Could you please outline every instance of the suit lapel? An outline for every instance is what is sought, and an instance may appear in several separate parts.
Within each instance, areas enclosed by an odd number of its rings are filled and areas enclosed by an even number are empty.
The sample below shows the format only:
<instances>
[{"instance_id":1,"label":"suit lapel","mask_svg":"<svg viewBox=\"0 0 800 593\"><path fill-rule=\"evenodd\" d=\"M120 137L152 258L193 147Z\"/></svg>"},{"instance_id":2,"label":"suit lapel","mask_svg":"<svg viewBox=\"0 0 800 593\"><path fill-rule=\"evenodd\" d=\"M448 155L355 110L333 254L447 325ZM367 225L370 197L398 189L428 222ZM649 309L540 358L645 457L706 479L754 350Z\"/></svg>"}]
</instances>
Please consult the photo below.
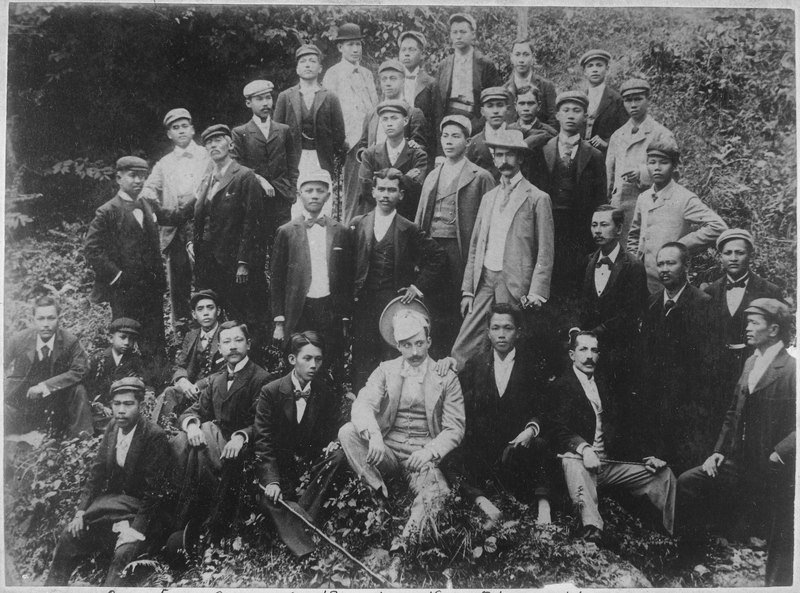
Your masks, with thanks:
<instances>
[{"instance_id":1,"label":"suit lapel","mask_svg":"<svg viewBox=\"0 0 800 593\"><path fill-rule=\"evenodd\" d=\"M607 109L611 102L610 98L610 94L608 86L606 86L603 91L602 95L595 114L595 121L602 114L605 109Z\"/></svg>"},{"instance_id":2,"label":"suit lapel","mask_svg":"<svg viewBox=\"0 0 800 593\"><path fill-rule=\"evenodd\" d=\"M265 138L263 133L252 119L246 124L246 130L249 136L259 142L263 144L267 144L267 138ZM271 138L273 136L272 123L271 124L269 133Z\"/></svg>"},{"instance_id":3,"label":"suit lapel","mask_svg":"<svg viewBox=\"0 0 800 593\"><path fill-rule=\"evenodd\" d=\"M524 177L517 185L513 191L508 205L506 206L513 212L512 221L517 212L526 200L528 193L528 189ZM512 235L509 231L509 237Z\"/></svg>"},{"instance_id":4,"label":"suit lapel","mask_svg":"<svg viewBox=\"0 0 800 593\"><path fill-rule=\"evenodd\" d=\"M222 193L233 178L234 174L238 172L240 167L236 161L232 161L222 178L219 182L219 187L216 192L215 195Z\"/></svg>"},{"instance_id":5,"label":"suit lapel","mask_svg":"<svg viewBox=\"0 0 800 593\"><path fill-rule=\"evenodd\" d=\"M443 98L446 103L450 95L451 86L454 63L454 57L451 53L445 60L442 67L442 71L439 80L440 97Z\"/></svg>"},{"instance_id":6,"label":"suit lapel","mask_svg":"<svg viewBox=\"0 0 800 593\"><path fill-rule=\"evenodd\" d=\"M302 124L302 111L301 102L302 100L300 91L299 86L295 86L292 90L289 96L291 105L295 115L296 124L299 128Z\"/></svg>"},{"instance_id":7,"label":"suit lapel","mask_svg":"<svg viewBox=\"0 0 800 593\"><path fill-rule=\"evenodd\" d=\"M138 458L143 450L145 440L144 435L145 430L144 425L144 420L140 420L140 422L138 423L131 441L129 449L125 459L124 469L125 469L127 475L130 469L136 467Z\"/></svg>"},{"instance_id":8,"label":"suit lapel","mask_svg":"<svg viewBox=\"0 0 800 593\"><path fill-rule=\"evenodd\" d=\"M576 168L577 166L577 175L580 176L587 165L589 161L590 153L590 146L585 140L580 140L578 144L577 156Z\"/></svg>"},{"instance_id":9,"label":"suit lapel","mask_svg":"<svg viewBox=\"0 0 800 593\"><path fill-rule=\"evenodd\" d=\"M549 171L551 172L554 170L555 166L556 159L558 158L557 151L558 153L557 147L558 137L556 136L547 142L543 149L544 154L546 163Z\"/></svg>"},{"instance_id":10,"label":"suit lapel","mask_svg":"<svg viewBox=\"0 0 800 593\"><path fill-rule=\"evenodd\" d=\"M314 95L314 100L312 104L312 108L314 124L315 130L317 126L317 119L319 115L321 106L327 95L327 89L320 88ZM302 121L302 116L297 120L299 125ZM298 89L298 99L299 97L299 87Z\"/></svg>"},{"instance_id":11,"label":"suit lapel","mask_svg":"<svg viewBox=\"0 0 800 593\"><path fill-rule=\"evenodd\" d=\"M787 362L788 354L784 348L775 358L760 378L753 391L754 393L767 387L778 378L780 374L780 370Z\"/></svg>"},{"instance_id":12,"label":"suit lapel","mask_svg":"<svg viewBox=\"0 0 800 593\"><path fill-rule=\"evenodd\" d=\"M296 406L294 400L294 387L291 379L291 375L287 375L283 377L279 386L279 392L281 395L281 405L284 414L287 419L293 426L297 424Z\"/></svg>"},{"instance_id":13,"label":"suit lapel","mask_svg":"<svg viewBox=\"0 0 800 593\"><path fill-rule=\"evenodd\" d=\"M434 416L436 406L442 394L442 378L432 369L433 364L431 358L426 361L427 368L425 377L422 384L423 388L426 416L429 425L433 424L431 420Z\"/></svg>"},{"instance_id":14,"label":"suit lapel","mask_svg":"<svg viewBox=\"0 0 800 593\"><path fill-rule=\"evenodd\" d=\"M408 142L406 141L405 145L404 145L402 150L398 156L396 163L393 165L389 165L398 169L402 171L405 166L410 160L410 158ZM384 151L385 149L388 163L388 150L386 150L386 146L384 142Z\"/></svg>"},{"instance_id":15,"label":"suit lapel","mask_svg":"<svg viewBox=\"0 0 800 593\"><path fill-rule=\"evenodd\" d=\"M222 399L223 402L230 400L234 394L243 389L253 372L253 362L249 360L246 366L236 374L234 380ZM223 376L223 387L227 387L227 371Z\"/></svg>"},{"instance_id":16,"label":"suit lapel","mask_svg":"<svg viewBox=\"0 0 800 593\"><path fill-rule=\"evenodd\" d=\"M603 292L604 293L610 289L614 284L619 276L623 268L627 264L623 253L620 246L620 251L618 255L616 260L611 268L609 279Z\"/></svg>"},{"instance_id":17,"label":"suit lapel","mask_svg":"<svg viewBox=\"0 0 800 593\"><path fill-rule=\"evenodd\" d=\"M589 260L585 273L584 286L591 287L590 297L595 297L597 293L595 281L595 270L597 262L600 257L601 252L599 249L593 253ZM610 277L609 280L609 284L606 285L606 290L610 284Z\"/></svg>"},{"instance_id":18,"label":"suit lapel","mask_svg":"<svg viewBox=\"0 0 800 593\"><path fill-rule=\"evenodd\" d=\"M112 431L110 431L108 443L108 449L106 453L106 463L107 475L110 475L116 463L116 450L117 438L119 429L114 422ZM126 459L126 465L127 463L127 457Z\"/></svg>"},{"instance_id":19,"label":"suit lapel","mask_svg":"<svg viewBox=\"0 0 800 593\"><path fill-rule=\"evenodd\" d=\"M461 173L457 181L457 192L459 192L472 181L475 177L475 173L472 167L468 161L462 168ZM458 193L455 200L458 201ZM438 178L437 180L437 186L438 184Z\"/></svg>"},{"instance_id":20,"label":"suit lapel","mask_svg":"<svg viewBox=\"0 0 800 593\"><path fill-rule=\"evenodd\" d=\"M64 339L63 334L61 330L57 330L55 333L55 337L53 346L53 350L50 354L49 359L49 370L51 377L54 372L55 361L57 360L64 348Z\"/></svg>"}]
</instances>

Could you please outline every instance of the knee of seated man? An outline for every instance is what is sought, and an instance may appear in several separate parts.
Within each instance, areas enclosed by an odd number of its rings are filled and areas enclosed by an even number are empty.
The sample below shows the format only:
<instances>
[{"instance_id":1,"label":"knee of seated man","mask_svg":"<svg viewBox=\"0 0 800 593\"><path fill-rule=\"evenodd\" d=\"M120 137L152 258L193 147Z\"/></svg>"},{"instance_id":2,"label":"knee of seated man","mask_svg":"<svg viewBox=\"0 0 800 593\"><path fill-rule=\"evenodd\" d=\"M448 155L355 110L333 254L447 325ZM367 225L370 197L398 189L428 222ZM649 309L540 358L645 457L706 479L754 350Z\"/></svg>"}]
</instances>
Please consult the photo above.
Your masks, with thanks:
<instances>
[{"instance_id":1,"label":"knee of seated man","mask_svg":"<svg viewBox=\"0 0 800 593\"><path fill-rule=\"evenodd\" d=\"M352 422L348 422L341 427L338 432L338 437L341 443L350 442L355 439L359 439L361 438L355 426Z\"/></svg>"}]
</instances>

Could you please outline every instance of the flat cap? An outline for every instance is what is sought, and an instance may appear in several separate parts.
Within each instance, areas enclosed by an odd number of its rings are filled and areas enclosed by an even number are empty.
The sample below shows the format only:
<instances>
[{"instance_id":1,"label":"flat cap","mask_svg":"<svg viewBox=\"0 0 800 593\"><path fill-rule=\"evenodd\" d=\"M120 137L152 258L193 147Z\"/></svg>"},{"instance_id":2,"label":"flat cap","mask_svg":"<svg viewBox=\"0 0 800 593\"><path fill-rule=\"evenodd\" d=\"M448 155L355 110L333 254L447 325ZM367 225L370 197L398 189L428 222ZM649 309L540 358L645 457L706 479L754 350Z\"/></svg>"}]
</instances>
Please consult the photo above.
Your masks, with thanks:
<instances>
[{"instance_id":1,"label":"flat cap","mask_svg":"<svg viewBox=\"0 0 800 593\"><path fill-rule=\"evenodd\" d=\"M569 90L571 91L566 91L559 94L556 99L556 109L558 109L561 104L568 102L578 103L583 106L584 109L588 109L589 101L587 94L579 90Z\"/></svg>"},{"instance_id":2,"label":"flat cap","mask_svg":"<svg viewBox=\"0 0 800 593\"><path fill-rule=\"evenodd\" d=\"M338 28L337 35L333 41L337 43L340 42L352 40L357 40L364 39L360 27L354 23L345 23Z\"/></svg>"},{"instance_id":3,"label":"flat cap","mask_svg":"<svg viewBox=\"0 0 800 593\"><path fill-rule=\"evenodd\" d=\"M173 123L178 120L183 119L188 119L191 124L192 119L189 111L184 108L177 108L169 111L164 117L163 124L165 127L169 127Z\"/></svg>"},{"instance_id":4,"label":"flat cap","mask_svg":"<svg viewBox=\"0 0 800 593\"><path fill-rule=\"evenodd\" d=\"M134 377L126 377L118 380L112 383L110 389L110 395L112 396L118 393L133 392L143 394L145 390L145 386L143 381L141 378L133 376Z\"/></svg>"},{"instance_id":5,"label":"flat cap","mask_svg":"<svg viewBox=\"0 0 800 593\"><path fill-rule=\"evenodd\" d=\"M748 314L752 313L762 315L769 321L777 323L783 327L791 319L791 313L789 307L784 303L777 299L767 298L760 298L752 301L743 313Z\"/></svg>"},{"instance_id":6,"label":"flat cap","mask_svg":"<svg viewBox=\"0 0 800 593\"><path fill-rule=\"evenodd\" d=\"M321 169L301 171L297 183L297 189L299 190L305 183L314 182L320 182L326 184L329 189L332 187L332 179L330 174L327 170L320 168Z\"/></svg>"},{"instance_id":7,"label":"flat cap","mask_svg":"<svg viewBox=\"0 0 800 593\"><path fill-rule=\"evenodd\" d=\"M124 317L120 317L115 319L109 324L108 329L109 333L113 333L120 332L132 334L138 336L140 335L141 328L141 324L137 321L131 318Z\"/></svg>"},{"instance_id":8,"label":"flat cap","mask_svg":"<svg viewBox=\"0 0 800 593\"><path fill-rule=\"evenodd\" d=\"M321 60L322 56L322 52L316 45L310 44L304 44L297 49L295 53L296 60L306 55L317 55Z\"/></svg>"},{"instance_id":9,"label":"flat cap","mask_svg":"<svg viewBox=\"0 0 800 593\"><path fill-rule=\"evenodd\" d=\"M749 244L751 249L755 248L754 238L750 232L746 230L737 228L728 229L720 234L716 241L716 246L717 250L721 250L723 246L727 241L735 239L743 240Z\"/></svg>"},{"instance_id":10,"label":"flat cap","mask_svg":"<svg viewBox=\"0 0 800 593\"><path fill-rule=\"evenodd\" d=\"M266 93L270 93L274 90L274 86L272 82L267 80L255 80L245 85L243 92L244 98L249 98L253 96Z\"/></svg>"},{"instance_id":11,"label":"flat cap","mask_svg":"<svg viewBox=\"0 0 800 593\"><path fill-rule=\"evenodd\" d=\"M231 132L229 127L224 124L217 124L210 126L203 131L201 135L201 141L203 145L210 139L217 136L224 135L231 136Z\"/></svg>"},{"instance_id":12,"label":"flat cap","mask_svg":"<svg viewBox=\"0 0 800 593\"><path fill-rule=\"evenodd\" d=\"M441 132L446 125L451 124L457 125L465 130L467 137L472 136L472 127L470 119L462 115L455 114L451 115L447 115L442 119L439 127Z\"/></svg>"},{"instance_id":13,"label":"flat cap","mask_svg":"<svg viewBox=\"0 0 800 593\"><path fill-rule=\"evenodd\" d=\"M385 112L397 112L404 116L408 116L409 110L409 105L403 100L384 100L377 105L376 111L379 115Z\"/></svg>"},{"instance_id":14,"label":"flat cap","mask_svg":"<svg viewBox=\"0 0 800 593\"><path fill-rule=\"evenodd\" d=\"M494 148L506 148L526 152L530 150L530 148L524 139L523 132L520 130L512 130L506 129L498 131L494 136L492 140L486 140L485 142L487 146Z\"/></svg>"},{"instance_id":15,"label":"flat cap","mask_svg":"<svg viewBox=\"0 0 800 593\"><path fill-rule=\"evenodd\" d=\"M410 37L414 39L418 42L422 49L425 49L427 46L427 40L425 36L421 32L417 31L404 31L399 35L398 40L398 46L402 43L405 38Z\"/></svg>"},{"instance_id":16,"label":"flat cap","mask_svg":"<svg viewBox=\"0 0 800 593\"><path fill-rule=\"evenodd\" d=\"M631 94L649 94L651 90L650 84L645 80L636 78L626 80L621 86L620 91L621 95L624 97Z\"/></svg>"},{"instance_id":17,"label":"flat cap","mask_svg":"<svg viewBox=\"0 0 800 593\"><path fill-rule=\"evenodd\" d=\"M210 289L205 289L192 293L190 299L190 306L193 310L199 301L206 299L212 300L219 308L220 304L220 300L216 292Z\"/></svg>"},{"instance_id":18,"label":"flat cap","mask_svg":"<svg viewBox=\"0 0 800 593\"><path fill-rule=\"evenodd\" d=\"M505 87L498 86L494 87L487 87L481 91L480 100L481 104L491 100L495 100L499 99L507 102L511 102L511 93Z\"/></svg>"},{"instance_id":19,"label":"flat cap","mask_svg":"<svg viewBox=\"0 0 800 593\"><path fill-rule=\"evenodd\" d=\"M148 171L149 167L147 163L144 159L134 156L124 156L116 161L116 171L139 170Z\"/></svg>"},{"instance_id":20,"label":"flat cap","mask_svg":"<svg viewBox=\"0 0 800 593\"><path fill-rule=\"evenodd\" d=\"M608 63L611 61L611 54L605 50L599 49L590 49L583 54L580 58L579 63L582 67L585 67L586 63L594 59L600 59Z\"/></svg>"},{"instance_id":21,"label":"flat cap","mask_svg":"<svg viewBox=\"0 0 800 593\"><path fill-rule=\"evenodd\" d=\"M472 27L473 31L477 29L476 20L472 15L465 13L455 13L449 17L448 22L448 26L450 26L455 22L467 22Z\"/></svg>"},{"instance_id":22,"label":"flat cap","mask_svg":"<svg viewBox=\"0 0 800 593\"><path fill-rule=\"evenodd\" d=\"M652 140L647 147L646 151L647 155L660 155L670 159L676 163L680 158L680 151L676 141L672 135L665 135L661 134Z\"/></svg>"},{"instance_id":23,"label":"flat cap","mask_svg":"<svg viewBox=\"0 0 800 593\"><path fill-rule=\"evenodd\" d=\"M405 68L398 60L390 59L383 62L378 69L378 74L388 70L392 70L405 74Z\"/></svg>"}]
</instances>

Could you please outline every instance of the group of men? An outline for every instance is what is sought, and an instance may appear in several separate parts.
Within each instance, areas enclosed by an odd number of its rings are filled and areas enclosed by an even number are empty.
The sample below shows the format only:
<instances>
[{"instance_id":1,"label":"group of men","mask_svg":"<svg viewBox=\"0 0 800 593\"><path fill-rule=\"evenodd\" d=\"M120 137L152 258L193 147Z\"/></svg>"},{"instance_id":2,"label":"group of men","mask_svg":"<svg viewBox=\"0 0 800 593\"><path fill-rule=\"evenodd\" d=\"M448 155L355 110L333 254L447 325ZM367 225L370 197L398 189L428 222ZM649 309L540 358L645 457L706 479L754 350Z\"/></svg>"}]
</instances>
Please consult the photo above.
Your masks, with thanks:
<instances>
[{"instance_id":1,"label":"group of men","mask_svg":"<svg viewBox=\"0 0 800 593\"><path fill-rule=\"evenodd\" d=\"M335 40L343 59L320 79L322 52L312 44L296 50L298 84L279 93L273 107L274 84L263 79L249 82L242 93L253 118L242 126L211 125L195 144L191 114L182 107L168 112L163 123L175 149L152 168L137 156L117 161L118 195L99 208L86 237L86 256L96 275L94 296L111 303L110 347L89 366L78 339L58 327L58 303L47 297L36 302L33 328L16 337L6 351L6 434L26 431L48 418L54 427L74 437L105 425L104 439L80 508L59 544L48 582L61 585L90 545L117 537L108 584L117 584L126 561L164 537L196 529L195 516L212 536L223 533L238 509L246 459L255 459L263 509L292 553L303 556L315 547L297 514L317 523L341 469L348 466L380 497L394 496L391 476L404 476L415 495L408 521L391 552L403 551L440 509L454 476L493 525L503 517L493 493L506 491L533 505L539 523L551 522L551 502L562 481L581 515L583 539L605 542L596 489L617 486L652 504L660 530L681 534L687 550L702 530L709 500L731 499L721 509L746 510L744 533L763 535L769 542L768 584L791 583L795 426L795 360L787 353L792 317L779 289L751 270L756 241L748 230L732 229L694 194L674 180L681 153L672 133L648 115L651 85L636 77L615 90L605 82L611 55L591 49L580 58L588 89L561 92L534 71L533 44L520 40L510 47L513 74L504 85L494 65L474 47L477 22L461 12L448 20L453 51L433 78L424 71L425 36L408 30L398 37L399 57L378 67L380 95L372 72L360 64L363 37L357 24L343 24ZM193 320L152 418L178 433L170 440L140 412L146 384L161 388L165 371L163 291L168 283L173 326L180 335ZM715 245L726 274L702 291L688 283L691 255ZM285 348L292 371L274 381L260 365L268 342ZM339 221L331 214L337 161L342 161ZM341 418L343 382L357 392L349 420Z\"/></svg>"}]
</instances>

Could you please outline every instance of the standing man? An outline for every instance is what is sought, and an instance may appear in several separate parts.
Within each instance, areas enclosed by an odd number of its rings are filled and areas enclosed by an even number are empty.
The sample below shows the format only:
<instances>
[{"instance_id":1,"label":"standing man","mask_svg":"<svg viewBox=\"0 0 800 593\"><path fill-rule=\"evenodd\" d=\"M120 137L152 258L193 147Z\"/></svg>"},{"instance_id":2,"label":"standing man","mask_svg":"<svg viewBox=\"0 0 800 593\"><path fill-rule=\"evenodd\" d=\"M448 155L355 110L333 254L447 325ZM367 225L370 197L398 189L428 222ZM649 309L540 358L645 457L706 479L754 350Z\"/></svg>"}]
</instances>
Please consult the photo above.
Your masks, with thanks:
<instances>
[{"instance_id":1,"label":"standing man","mask_svg":"<svg viewBox=\"0 0 800 593\"><path fill-rule=\"evenodd\" d=\"M524 179L520 171L522 160L528 149L519 130L507 130L487 144L493 149L495 165L501 174L501 184L486 194L481 201L472 237L462 285L461 311L464 319L452 351L459 368L485 344L486 337L484 329L491 306L496 302L512 303L521 307L539 309L549 297L553 260L553 218L549 196Z\"/></svg>"},{"instance_id":2,"label":"standing man","mask_svg":"<svg viewBox=\"0 0 800 593\"><path fill-rule=\"evenodd\" d=\"M431 130L442 117L438 112L440 106L437 94L436 80L424 70L423 64L427 41L424 35L417 31L404 31L398 36L399 60L404 68L404 97L407 103L422 110L424 116Z\"/></svg>"},{"instance_id":3,"label":"standing man","mask_svg":"<svg viewBox=\"0 0 800 593\"><path fill-rule=\"evenodd\" d=\"M480 109L485 123L484 128L478 133L470 138L466 154L467 159L491 173L496 183L500 181L500 173L494 165L493 156L487 142L496 138L499 133L507 127L506 114L509 107L510 93L502 86L486 88L480 94L481 105Z\"/></svg>"},{"instance_id":4,"label":"standing man","mask_svg":"<svg viewBox=\"0 0 800 593\"><path fill-rule=\"evenodd\" d=\"M173 150L157 162L144 184L141 195L151 200L158 200L164 209L175 210L195 200L195 193L211 162L206 151L193 140L195 133L190 113L186 109L178 108L168 112L163 121L167 136L173 144ZM166 258L167 279L169 286L172 322L176 335L181 335L187 328L190 316L189 302L192 278L192 261L186 249L187 244L191 239L186 235L189 231L185 223L178 226L160 226L160 247Z\"/></svg>"},{"instance_id":5,"label":"standing man","mask_svg":"<svg viewBox=\"0 0 800 593\"><path fill-rule=\"evenodd\" d=\"M601 49L593 49L584 53L579 61L588 84L587 91L589 102L587 112L586 126L583 132L583 138L595 148L601 151L605 157L610 137L618 129L627 121L628 117L621 95L617 90L607 85L606 80L611 54Z\"/></svg>"},{"instance_id":6,"label":"standing man","mask_svg":"<svg viewBox=\"0 0 800 593\"><path fill-rule=\"evenodd\" d=\"M440 126L441 134L440 138L444 159L426 178L423 185L415 222L425 234L432 238L443 250L447 261L444 276L445 280L440 286L440 290L428 300L433 312L432 327L437 336L437 342L433 347L437 360L450 352L461 324L461 317L458 304L473 231L482 197L496 185L490 173L467 159L466 152L471 131L470 121L466 116L450 115L443 118Z\"/></svg>"},{"instance_id":7,"label":"standing man","mask_svg":"<svg viewBox=\"0 0 800 593\"><path fill-rule=\"evenodd\" d=\"M193 249L196 255L195 284L198 289L211 289L219 296L230 319L240 319L253 328L254 348L263 345L267 309L264 297L266 286L264 267L266 247L263 191L252 170L234 161L230 153L232 141L230 129L221 123L206 129L200 137L214 164L200 185L195 213Z\"/></svg>"},{"instance_id":8,"label":"standing man","mask_svg":"<svg viewBox=\"0 0 800 593\"><path fill-rule=\"evenodd\" d=\"M620 90L626 110L630 119L612 134L606 155L606 173L610 203L625 212L626 225L623 229L621 240L624 245L627 241L628 230L633 219L633 212L638 196L653 183L647 168L647 158L646 151L649 144L663 136L668 137L674 142L673 133L648 115L651 87L647 81L639 79L629 79L623 83Z\"/></svg>"},{"instance_id":9,"label":"standing man","mask_svg":"<svg viewBox=\"0 0 800 593\"><path fill-rule=\"evenodd\" d=\"M463 115L469 117L474 131L482 125L480 119L481 91L486 88L500 86L502 81L494 64L473 47L477 29L474 17L464 13L455 13L448 18L449 34L454 53L443 60L436 77L438 90L439 110L440 115Z\"/></svg>"},{"instance_id":10,"label":"standing man","mask_svg":"<svg viewBox=\"0 0 800 593\"><path fill-rule=\"evenodd\" d=\"M273 121L273 83L266 80L256 80L247 84L243 90L246 105L251 111L253 115L250 121L232 130L233 158L266 180L264 186L267 197L265 208L265 215L268 226L267 232L272 235L278 227L289 220L298 174L298 151L294 149L292 136L287 125Z\"/></svg>"},{"instance_id":11,"label":"standing man","mask_svg":"<svg viewBox=\"0 0 800 593\"><path fill-rule=\"evenodd\" d=\"M5 379L4 384L4 423L6 436L26 433L35 430L49 429L58 434L64 433L70 438L78 437L84 431L88 437L93 434L92 418L85 388L81 383L87 372L87 357L78 337L60 328L60 311L58 303L53 297L45 296L37 299L33 308L33 327L12 336L4 350Z\"/></svg>"},{"instance_id":12,"label":"standing man","mask_svg":"<svg viewBox=\"0 0 800 593\"><path fill-rule=\"evenodd\" d=\"M274 121L288 125L292 140L290 144L294 155L288 157L290 162L297 162L299 172L308 173L323 168L333 177L335 173L334 160L345 152L345 125L340 101L336 94L322 87L319 80L322 69L321 62L322 54L316 46L308 44L297 49L295 53L297 64L296 71L299 77L299 84L279 93L274 114ZM300 214L301 206L296 201L291 215L294 219ZM331 215L332 207L329 199L323 213L327 216Z\"/></svg>"},{"instance_id":13,"label":"standing man","mask_svg":"<svg viewBox=\"0 0 800 593\"><path fill-rule=\"evenodd\" d=\"M537 75L534 71L534 49L532 40L518 40L513 43L510 56L513 73L504 85L510 92L512 97L516 98L519 89L529 86L534 86L540 89L542 94L540 103L539 118L545 123L557 129L558 124L555 115L557 95L555 85L549 80ZM513 108L508 111L508 121L513 122L518 116Z\"/></svg>"},{"instance_id":14,"label":"standing man","mask_svg":"<svg viewBox=\"0 0 800 593\"><path fill-rule=\"evenodd\" d=\"M526 142L533 152L541 148L552 138L558 134L557 130L544 122L539 118L543 94L539 88L532 85L517 87L515 107L518 119L508 125L508 129L518 129L522 132ZM526 178L530 178L530 174L526 173Z\"/></svg>"},{"instance_id":15,"label":"standing man","mask_svg":"<svg viewBox=\"0 0 800 593\"><path fill-rule=\"evenodd\" d=\"M340 98L344 120L347 155L345 159L343 171L343 213L342 220L350 221L359 193L358 164L357 155L365 118L372 112L378 102L377 92L373 75L370 70L360 65L362 54L362 35L359 25L352 23L347 23L339 27L334 41L343 59L327 71L322 82L323 86Z\"/></svg>"}]
</instances>

